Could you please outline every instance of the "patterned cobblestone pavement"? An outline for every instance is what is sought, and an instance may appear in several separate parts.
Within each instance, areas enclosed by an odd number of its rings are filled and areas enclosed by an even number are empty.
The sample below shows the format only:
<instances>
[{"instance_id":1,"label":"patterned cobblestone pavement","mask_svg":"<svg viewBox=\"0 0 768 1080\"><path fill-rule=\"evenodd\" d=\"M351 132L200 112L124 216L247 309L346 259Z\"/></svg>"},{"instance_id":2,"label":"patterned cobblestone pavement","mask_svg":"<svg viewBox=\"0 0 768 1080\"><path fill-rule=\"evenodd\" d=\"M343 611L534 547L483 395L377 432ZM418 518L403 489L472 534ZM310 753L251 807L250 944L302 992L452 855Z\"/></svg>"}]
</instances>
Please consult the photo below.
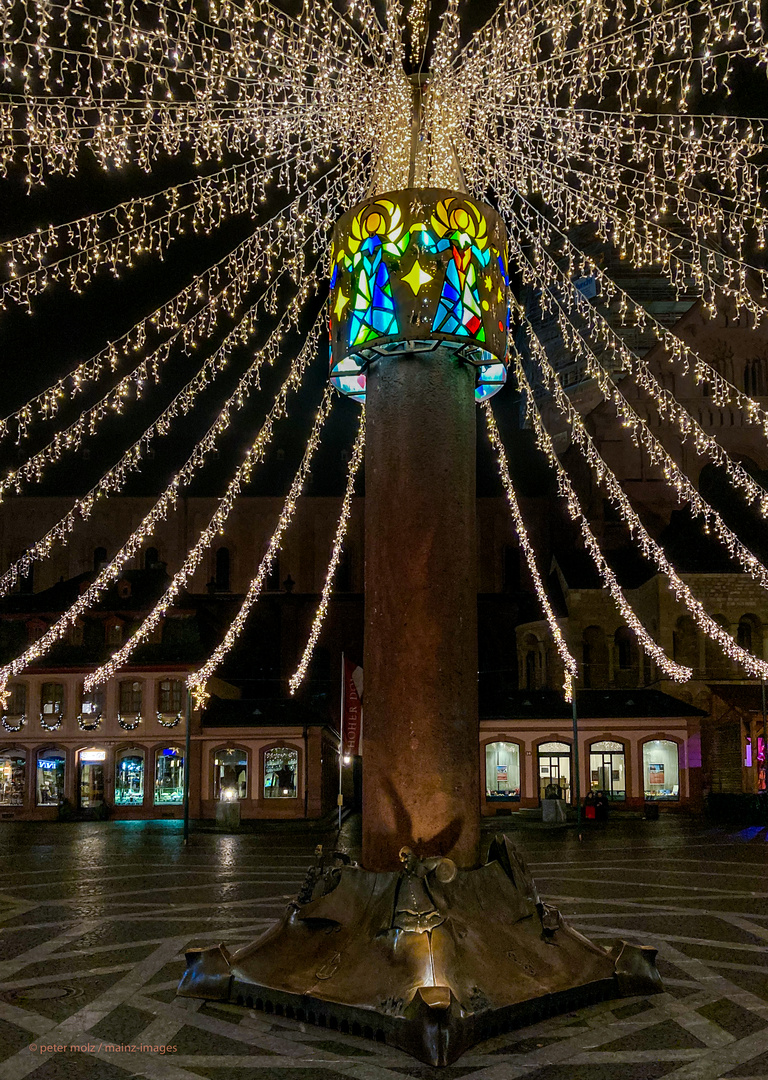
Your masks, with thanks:
<instances>
[{"instance_id":1,"label":"patterned cobblestone pavement","mask_svg":"<svg viewBox=\"0 0 768 1080\"><path fill-rule=\"evenodd\" d=\"M672 1080L754 1079L768 1077L768 833L763 828L731 833L669 816L658 822L614 821L578 841L573 829L509 831L527 856L543 897L556 903L579 930L606 944L620 937L657 946L666 994L601 1004L487 1041L446 1070L431 1069L388 1047L229 1006L178 999L175 994L188 944L250 942L278 915L302 879L318 837L303 832L266 830L258 835L195 834L184 849L176 823L0 824L0 1080L125 1080L129 1077L171 1080L400 1080L404 1077L487 1080ZM106 1049L107 1045L153 1049Z\"/></svg>"}]
</instances>

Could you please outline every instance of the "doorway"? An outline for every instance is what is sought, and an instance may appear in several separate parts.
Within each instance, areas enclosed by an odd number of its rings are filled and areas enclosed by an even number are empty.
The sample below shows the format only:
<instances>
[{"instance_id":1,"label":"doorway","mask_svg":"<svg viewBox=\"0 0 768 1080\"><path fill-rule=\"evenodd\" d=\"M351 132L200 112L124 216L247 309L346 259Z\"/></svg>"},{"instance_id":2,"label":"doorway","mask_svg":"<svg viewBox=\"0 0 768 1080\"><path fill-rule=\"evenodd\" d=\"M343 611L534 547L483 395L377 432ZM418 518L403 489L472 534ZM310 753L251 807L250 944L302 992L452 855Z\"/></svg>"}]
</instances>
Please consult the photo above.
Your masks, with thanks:
<instances>
[{"instance_id":1,"label":"doorway","mask_svg":"<svg viewBox=\"0 0 768 1080\"><path fill-rule=\"evenodd\" d=\"M542 801L547 795L547 788L551 791L553 786L560 789L560 797L569 803L571 799L571 749L568 744L559 742L548 742L538 745L538 756L539 797Z\"/></svg>"}]
</instances>

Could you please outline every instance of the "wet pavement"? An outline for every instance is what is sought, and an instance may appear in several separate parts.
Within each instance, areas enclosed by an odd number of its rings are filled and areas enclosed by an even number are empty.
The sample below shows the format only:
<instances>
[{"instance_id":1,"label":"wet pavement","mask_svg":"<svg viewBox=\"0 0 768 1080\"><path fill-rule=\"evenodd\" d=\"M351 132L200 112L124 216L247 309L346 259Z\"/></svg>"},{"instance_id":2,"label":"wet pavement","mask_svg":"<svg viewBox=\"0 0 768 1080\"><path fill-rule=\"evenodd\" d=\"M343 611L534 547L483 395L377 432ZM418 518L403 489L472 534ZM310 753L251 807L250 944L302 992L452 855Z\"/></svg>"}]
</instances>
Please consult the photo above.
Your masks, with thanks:
<instances>
[{"instance_id":1,"label":"wet pavement","mask_svg":"<svg viewBox=\"0 0 768 1080\"><path fill-rule=\"evenodd\" d=\"M250 835L193 834L185 849L177 822L0 825L0 1080L57 1080L149 1078L159 1080L336 1080L396 1080L403 1077L552 1080L702 1080L768 1078L768 830L755 828L735 833L667 814L659 822L613 820L578 839L575 829L506 829L526 855L544 899L557 903L576 928L605 945L621 938L657 946L665 994L604 1003L495 1038L470 1051L449 1069L434 1070L387 1046L226 1005L175 998L186 946L224 941L232 947L251 941L280 914L310 866L317 833L271 827Z\"/></svg>"}]
</instances>

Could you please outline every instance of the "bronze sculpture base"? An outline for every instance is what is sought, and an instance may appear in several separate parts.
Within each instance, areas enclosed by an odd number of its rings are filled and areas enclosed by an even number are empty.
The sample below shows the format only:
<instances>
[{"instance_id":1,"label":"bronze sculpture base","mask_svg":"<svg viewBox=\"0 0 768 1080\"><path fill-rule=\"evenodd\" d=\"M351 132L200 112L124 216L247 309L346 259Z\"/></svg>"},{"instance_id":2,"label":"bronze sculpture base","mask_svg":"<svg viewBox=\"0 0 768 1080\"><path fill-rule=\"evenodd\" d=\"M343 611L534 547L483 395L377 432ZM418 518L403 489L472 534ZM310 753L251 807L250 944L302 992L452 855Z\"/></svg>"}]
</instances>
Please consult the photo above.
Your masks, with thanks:
<instances>
[{"instance_id":1,"label":"bronze sculpture base","mask_svg":"<svg viewBox=\"0 0 768 1080\"><path fill-rule=\"evenodd\" d=\"M321 853L301 892L280 921L253 944L231 954L223 946L187 952L187 968L178 990L181 995L236 1003L265 1012L371 1038L396 1046L431 1065L448 1065L476 1042L550 1015L620 995L661 992L661 982L655 966L656 950L623 943L611 952L594 945L567 924L557 910L542 903L520 855L505 836L493 840L486 865L474 871L458 871L450 859L434 858L421 861L404 849L401 873L374 873L350 863L347 856L337 855L327 868Z\"/></svg>"}]
</instances>

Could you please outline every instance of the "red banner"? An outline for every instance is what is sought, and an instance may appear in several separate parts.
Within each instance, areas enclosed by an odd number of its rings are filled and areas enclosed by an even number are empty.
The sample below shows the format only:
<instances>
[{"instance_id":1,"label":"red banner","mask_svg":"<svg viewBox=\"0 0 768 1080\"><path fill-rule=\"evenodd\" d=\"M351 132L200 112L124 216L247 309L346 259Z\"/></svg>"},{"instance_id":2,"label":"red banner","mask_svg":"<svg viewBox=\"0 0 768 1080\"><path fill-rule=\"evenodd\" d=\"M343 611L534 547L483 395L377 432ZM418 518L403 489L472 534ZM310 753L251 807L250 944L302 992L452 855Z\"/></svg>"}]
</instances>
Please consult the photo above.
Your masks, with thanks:
<instances>
[{"instance_id":1,"label":"red banner","mask_svg":"<svg viewBox=\"0 0 768 1080\"><path fill-rule=\"evenodd\" d=\"M344 698L342 720L342 752L345 757L352 757L362 754L362 727L363 719L362 696L363 691L362 680L362 668L355 665L345 657L344 662Z\"/></svg>"}]
</instances>

